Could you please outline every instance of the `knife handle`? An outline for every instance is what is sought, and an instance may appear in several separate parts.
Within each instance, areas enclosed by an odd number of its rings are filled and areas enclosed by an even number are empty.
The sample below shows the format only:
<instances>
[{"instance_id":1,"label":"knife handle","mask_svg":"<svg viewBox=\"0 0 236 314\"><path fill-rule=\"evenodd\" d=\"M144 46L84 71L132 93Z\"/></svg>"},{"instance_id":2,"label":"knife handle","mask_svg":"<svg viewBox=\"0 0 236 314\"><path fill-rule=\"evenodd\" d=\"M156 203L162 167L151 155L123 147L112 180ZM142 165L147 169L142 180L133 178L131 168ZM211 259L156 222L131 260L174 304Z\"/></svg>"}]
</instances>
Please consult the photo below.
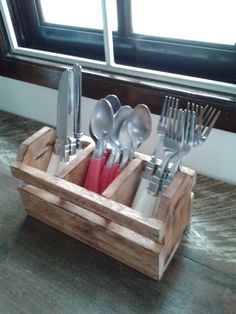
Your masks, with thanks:
<instances>
[{"instance_id":1,"label":"knife handle","mask_svg":"<svg viewBox=\"0 0 236 314\"><path fill-rule=\"evenodd\" d=\"M138 203L143 194L144 193L145 193L148 188L149 184L149 180L147 178L143 177L141 179L138 187L134 198L132 204L132 208L136 209L136 206Z\"/></svg>"},{"instance_id":2,"label":"knife handle","mask_svg":"<svg viewBox=\"0 0 236 314\"><path fill-rule=\"evenodd\" d=\"M139 198L135 200L135 202L134 207L132 203L132 208L133 208L138 211L145 216L149 217L153 217L158 201L158 197L155 195L150 194L147 189L143 189L145 190L142 190L142 195L140 192L139 197ZM146 183L145 184L146 186Z\"/></svg>"},{"instance_id":3,"label":"knife handle","mask_svg":"<svg viewBox=\"0 0 236 314\"><path fill-rule=\"evenodd\" d=\"M84 187L91 191L98 193L99 193L99 182L102 169L104 165L104 158L98 158L94 157L90 159L90 161L86 177L84 185Z\"/></svg>"}]
</instances>

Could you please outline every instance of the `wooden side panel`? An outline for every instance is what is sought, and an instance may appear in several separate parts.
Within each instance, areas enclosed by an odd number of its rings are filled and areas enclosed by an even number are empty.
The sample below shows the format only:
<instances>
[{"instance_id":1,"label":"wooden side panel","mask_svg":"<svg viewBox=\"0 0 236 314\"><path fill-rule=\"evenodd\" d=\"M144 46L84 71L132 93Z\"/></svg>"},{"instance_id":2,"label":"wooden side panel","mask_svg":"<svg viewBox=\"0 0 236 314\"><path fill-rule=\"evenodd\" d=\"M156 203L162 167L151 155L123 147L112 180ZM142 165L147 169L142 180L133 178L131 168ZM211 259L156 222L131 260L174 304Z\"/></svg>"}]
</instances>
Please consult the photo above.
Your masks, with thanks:
<instances>
[{"instance_id":1,"label":"wooden side panel","mask_svg":"<svg viewBox=\"0 0 236 314\"><path fill-rule=\"evenodd\" d=\"M161 278L179 245L183 236L184 231L185 231L189 224L191 216L193 195L190 190L190 192L186 190L186 194L184 194L174 206L170 205L170 209L172 207L171 213L166 220L164 237L162 242L163 246L162 250L159 256L159 277Z\"/></svg>"},{"instance_id":2,"label":"wooden side panel","mask_svg":"<svg viewBox=\"0 0 236 314\"><path fill-rule=\"evenodd\" d=\"M156 218L161 220L164 225L164 233L162 233L163 237L160 237L160 240L163 245L163 248L159 256L159 279L161 278L164 272L172 258L180 243L183 235L184 230L186 229L189 223L191 215L192 201L192 187L196 181L196 175L194 171L191 171L186 168L184 172L178 172L166 192L164 192L160 201L159 207L156 211Z\"/></svg>"},{"instance_id":3,"label":"wooden side panel","mask_svg":"<svg viewBox=\"0 0 236 314\"><path fill-rule=\"evenodd\" d=\"M116 224L110 222L99 216L89 212L82 208L65 201L49 193L28 185L20 188L22 199L29 215L91 246L153 278L157 280L158 266L158 255L161 249L161 245L138 234Z\"/></svg>"},{"instance_id":4,"label":"wooden side panel","mask_svg":"<svg viewBox=\"0 0 236 314\"><path fill-rule=\"evenodd\" d=\"M67 165L65 167L62 172L58 174L58 177L66 180L82 187L86 176L87 170L94 146L93 144L89 144L84 150L80 152L78 156Z\"/></svg>"},{"instance_id":5,"label":"wooden side panel","mask_svg":"<svg viewBox=\"0 0 236 314\"><path fill-rule=\"evenodd\" d=\"M158 241L160 236L160 232L163 228L162 222L155 219L147 219L128 207L116 202L109 200L104 197L72 183L60 178L54 177L42 171L33 168L16 161L11 164L11 170L13 175L26 183L49 192L65 200L84 208L86 208L90 211L116 223L128 228L149 238Z\"/></svg>"},{"instance_id":6,"label":"wooden side panel","mask_svg":"<svg viewBox=\"0 0 236 314\"><path fill-rule=\"evenodd\" d=\"M136 158L131 161L128 165L121 173L109 186L103 193L102 195L108 198L117 202L119 202L127 206L131 206L134 196L138 187L139 182L143 168L142 164L143 162L140 158Z\"/></svg>"},{"instance_id":7,"label":"wooden side panel","mask_svg":"<svg viewBox=\"0 0 236 314\"><path fill-rule=\"evenodd\" d=\"M156 210L155 214L155 218L161 220L165 225L167 221L172 214L178 204L182 199L187 201L188 202L192 189L193 185L194 185L196 180L196 176L195 172L192 172L192 176L186 173L181 172L177 172L174 179L170 184L167 190L163 193L158 207Z\"/></svg>"},{"instance_id":8,"label":"wooden side panel","mask_svg":"<svg viewBox=\"0 0 236 314\"><path fill-rule=\"evenodd\" d=\"M44 127L24 141L21 145L17 155L17 160L35 168L45 171L47 168L52 152L54 147L55 137L55 130L48 127Z\"/></svg>"}]
</instances>

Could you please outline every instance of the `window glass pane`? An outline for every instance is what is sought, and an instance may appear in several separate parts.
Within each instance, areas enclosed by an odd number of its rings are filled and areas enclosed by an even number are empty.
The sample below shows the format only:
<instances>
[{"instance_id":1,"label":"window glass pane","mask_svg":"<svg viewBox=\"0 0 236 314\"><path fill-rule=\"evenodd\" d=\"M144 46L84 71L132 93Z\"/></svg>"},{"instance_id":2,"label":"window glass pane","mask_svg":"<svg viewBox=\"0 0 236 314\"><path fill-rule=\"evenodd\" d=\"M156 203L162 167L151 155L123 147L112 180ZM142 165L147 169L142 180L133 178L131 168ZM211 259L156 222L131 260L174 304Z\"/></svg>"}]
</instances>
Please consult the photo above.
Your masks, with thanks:
<instances>
[{"instance_id":1,"label":"window glass pane","mask_svg":"<svg viewBox=\"0 0 236 314\"><path fill-rule=\"evenodd\" d=\"M63 25L93 29L102 29L103 27L102 15L101 0L45 0L40 0L43 16L44 21L48 23ZM110 0L113 10L110 11L113 17L113 30L117 30L116 0Z\"/></svg>"},{"instance_id":2,"label":"window glass pane","mask_svg":"<svg viewBox=\"0 0 236 314\"><path fill-rule=\"evenodd\" d=\"M167 0L163 1L153 0L132 0L132 8L133 30L136 33L147 35L170 38L216 43L233 45L236 43L235 10L235 1L233 0L216 1L210 0L177 0Z\"/></svg>"}]
</instances>

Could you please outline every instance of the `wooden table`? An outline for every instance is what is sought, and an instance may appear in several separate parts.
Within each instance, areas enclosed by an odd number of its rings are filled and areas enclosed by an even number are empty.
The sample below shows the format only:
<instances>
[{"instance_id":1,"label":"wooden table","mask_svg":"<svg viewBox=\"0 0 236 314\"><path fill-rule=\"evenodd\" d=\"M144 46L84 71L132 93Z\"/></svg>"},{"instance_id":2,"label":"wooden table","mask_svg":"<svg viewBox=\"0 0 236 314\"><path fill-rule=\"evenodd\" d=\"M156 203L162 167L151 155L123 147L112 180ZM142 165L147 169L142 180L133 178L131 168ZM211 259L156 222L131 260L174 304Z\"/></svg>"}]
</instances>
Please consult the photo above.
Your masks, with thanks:
<instances>
[{"instance_id":1,"label":"wooden table","mask_svg":"<svg viewBox=\"0 0 236 314\"><path fill-rule=\"evenodd\" d=\"M6 314L25 313L63 313L67 314L72 313L176 313L180 314L191 313L216 313L223 314L236 312L236 186L231 185L199 175L194 191L195 199L191 225L176 254L168 268L161 282L157 282L97 251L73 239L46 225L27 216L17 191L18 181L10 175L9 163L14 160L20 144L23 140L40 128L42 124L20 117L0 112L0 295L0 313Z\"/></svg>"}]
</instances>

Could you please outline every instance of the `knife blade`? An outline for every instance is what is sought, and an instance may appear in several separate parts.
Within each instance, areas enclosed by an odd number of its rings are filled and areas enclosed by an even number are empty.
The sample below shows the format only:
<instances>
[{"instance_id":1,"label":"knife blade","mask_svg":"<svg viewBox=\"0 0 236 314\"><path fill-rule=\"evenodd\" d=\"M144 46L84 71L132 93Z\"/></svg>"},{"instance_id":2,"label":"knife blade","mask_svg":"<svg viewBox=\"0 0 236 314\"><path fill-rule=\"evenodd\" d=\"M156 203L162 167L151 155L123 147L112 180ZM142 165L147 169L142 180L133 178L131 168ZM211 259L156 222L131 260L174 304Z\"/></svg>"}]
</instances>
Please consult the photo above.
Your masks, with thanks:
<instances>
[{"instance_id":1,"label":"knife blade","mask_svg":"<svg viewBox=\"0 0 236 314\"><path fill-rule=\"evenodd\" d=\"M70 162L70 156L76 154L76 140L74 136L74 101L73 78L73 74L71 69L66 69L62 74L59 82L57 102L57 119L56 136L56 140L53 153L50 160L47 170L48 173L55 175L64 167L65 163Z\"/></svg>"},{"instance_id":2,"label":"knife blade","mask_svg":"<svg viewBox=\"0 0 236 314\"><path fill-rule=\"evenodd\" d=\"M74 97L74 137L76 138L76 142L77 148L79 151L81 148L81 140L80 140L82 135L81 130L80 117L81 119L81 107L82 87L82 67L77 63L75 63L72 68L73 75L74 89L73 93Z\"/></svg>"},{"instance_id":3,"label":"knife blade","mask_svg":"<svg viewBox=\"0 0 236 314\"><path fill-rule=\"evenodd\" d=\"M68 69L63 72L59 84L58 94L57 111L57 136L55 154L59 155L61 161L69 162L70 156L75 154L76 150L76 140L74 136L74 101L73 88L74 90L73 81L73 74L71 69Z\"/></svg>"}]
</instances>

